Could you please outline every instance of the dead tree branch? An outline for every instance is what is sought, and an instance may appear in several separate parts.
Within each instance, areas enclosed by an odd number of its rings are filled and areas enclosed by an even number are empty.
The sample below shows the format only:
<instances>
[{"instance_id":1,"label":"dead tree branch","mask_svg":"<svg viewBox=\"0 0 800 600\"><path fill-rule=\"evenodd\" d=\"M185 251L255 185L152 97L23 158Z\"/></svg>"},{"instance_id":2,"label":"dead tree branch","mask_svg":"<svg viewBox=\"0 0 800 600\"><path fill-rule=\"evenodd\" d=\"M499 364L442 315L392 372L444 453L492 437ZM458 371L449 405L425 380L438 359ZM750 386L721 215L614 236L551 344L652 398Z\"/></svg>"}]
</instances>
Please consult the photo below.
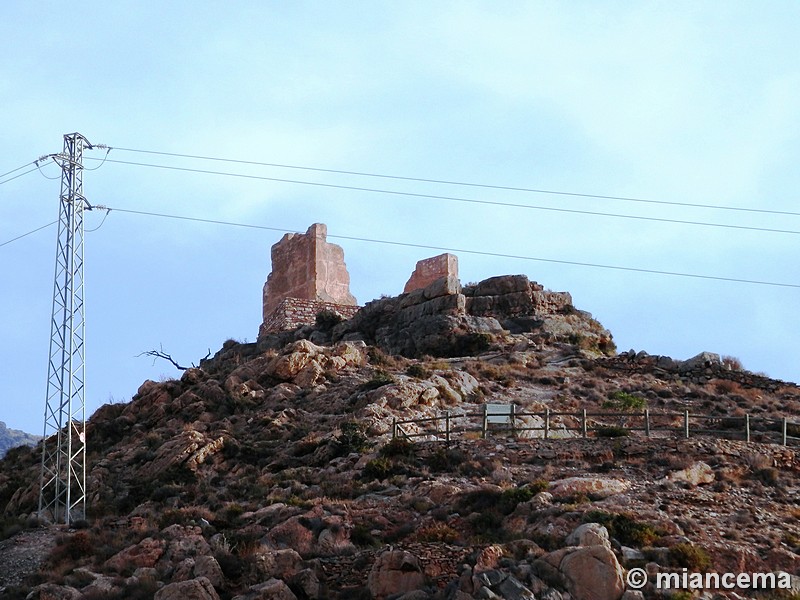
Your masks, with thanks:
<instances>
[{"instance_id":1,"label":"dead tree branch","mask_svg":"<svg viewBox=\"0 0 800 600\"><path fill-rule=\"evenodd\" d=\"M197 368L196 364L192 363L191 367L183 366L176 361L171 355L165 352L161 344L159 350L152 350L140 353L138 356L149 356L153 357L153 365L155 365L156 359L163 359L168 361L176 368L184 371L190 368ZM207 355L201 360L205 360L212 354L209 348Z\"/></svg>"}]
</instances>

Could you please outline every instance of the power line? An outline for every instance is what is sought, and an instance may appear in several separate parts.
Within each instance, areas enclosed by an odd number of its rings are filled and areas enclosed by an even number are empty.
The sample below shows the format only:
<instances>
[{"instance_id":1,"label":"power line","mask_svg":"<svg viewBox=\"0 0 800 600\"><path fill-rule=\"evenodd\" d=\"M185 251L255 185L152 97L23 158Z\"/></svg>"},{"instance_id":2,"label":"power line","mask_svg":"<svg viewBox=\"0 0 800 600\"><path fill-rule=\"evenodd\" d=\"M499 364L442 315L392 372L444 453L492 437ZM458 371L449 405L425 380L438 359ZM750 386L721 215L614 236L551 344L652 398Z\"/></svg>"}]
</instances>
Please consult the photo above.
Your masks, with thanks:
<instances>
[{"instance_id":1,"label":"power line","mask_svg":"<svg viewBox=\"0 0 800 600\"><path fill-rule=\"evenodd\" d=\"M41 230L51 226L57 223L59 221L54 221L47 224L30 231L26 233L4 242L0 243L0 248L13 242L28 236Z\"/></svg>"},{"instance_id":2,"label":"power line","mask_svg":"<svg viewBox=\"0 0 800 600\"><path fill-rule=\"evenodd\" d=\"M111 149L120 151L221 162L270 167L377 178L467 187L575 197L612 200L641 203L743 212L781 215L800 216L799 212L770 210L728 206L655 200L651 199L561 191L522 187L508 186L423 178L356 171L342 170L235 159L137 149L121 148L115 147Z\"/></svg>"},{"instance_id":3,"label":"power line","mask_svg":"<svg viewBox=\"0 0 800 600\"><path fill-rule=\"evenodd\" d=\"M447 252L478 255L501 258L506 258L596 268L671 276L749 284L800 289L800 284L795 284L695 274L601 264L526 256L438 246L351 236L335 235L327 235L331 238L396 246L418 248ZM227 226L273 231L284 233L301 233L289 229L244 223L240 223L170 214L124 209L114 207L109 209L122 213L173 219Z\"/></svg>"},{"instance_id":4,"label":"power line","mask_svg":"<svg viewBox=\"0 0 800 600\"><path fill-rule=\"evenodd\" d=\"M34 168L9 178L3 181L0 181L0 185L2 185L30 173L35 171L39 168L34 166ZM20 169L16 169L8 173L0 177L0 178L5 176ZM28 166L34 163L30 163L22 167Z\"/></svg>"},{"instance_id":5,"label":"power line","mask_svg":"<svg viewBox=\"0 0 800 600\"><path fill-rule=\"evenodd\" d=\"M0 175L0 179L15 172L25 168L36 163L33 161L26 164L5 173L1 174Z\"/></svg>"},{"instance_id":6,"label":"power line","mask_svg":"<svg viewBox=\"0 0 800 600\"><path fill-rule=\"evenodd\" d=\"M459 197L417 193L353 186L277 178L263 176L163 165L106 159L111 163L213 175L304 185L328 188L429 199L443 200L464 203L526 209L553 212L628 219L675 224L699 226L761 232L800 235L800 231L706 222L641 216L624 214L550 207L465 198ZM90 160L101 160L90 158L86 157Z\"/></svg>"}]
</instances>

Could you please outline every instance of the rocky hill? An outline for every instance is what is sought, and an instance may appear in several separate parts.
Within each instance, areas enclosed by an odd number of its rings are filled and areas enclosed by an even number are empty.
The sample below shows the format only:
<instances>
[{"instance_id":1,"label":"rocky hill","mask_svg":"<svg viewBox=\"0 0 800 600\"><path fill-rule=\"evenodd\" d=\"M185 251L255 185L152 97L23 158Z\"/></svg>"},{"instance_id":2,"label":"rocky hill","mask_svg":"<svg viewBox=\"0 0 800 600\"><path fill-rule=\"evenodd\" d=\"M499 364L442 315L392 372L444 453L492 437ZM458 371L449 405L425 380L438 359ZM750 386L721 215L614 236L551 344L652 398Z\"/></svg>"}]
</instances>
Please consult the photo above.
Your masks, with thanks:
<instances>
[{"instance_id":1,"label":"rocky hill","mask_svg":"<svg viewBox=\"0 0 800 600\"><path fill-rule=\"evenodd\" d=\"M6 598L306 599L335 598L613 600L660 596L654 585L658 572L785 572L795 587L800 569L799 476L796 450L779 442L799 435L795 425L782 419L800 409L799 387L742 371L735 362L706 353L686 362L629 351L617 356L611 334L566 295L555 295L522 277L500 277L462 289L446 279L398 297L373 301L346 321L332 311L319 314L317 323L288 332L266 333L253 345L227 341L217 354L175 380L143 383L129 404L103 405L88 422L90 518L67 531L36 520L38 457L35 449L15 448L0 464L0 508L4 509L0 547L0 586ZM482 419L485 405L514 405L513 428ZM641 566L650 580L640 593L626 586L626 573ZM685 412L709 416L688 439L684 436ZM738 597L758 596L759 592L738 588ZM428 422L397 424L414 418Z\"/></svg>"},{"instance_id":2,"label":"rocky hill","mask_svg":"<svg viewBox=\"0 0 800 600\"><path fill-rule=\"evenodd\" d=\"M32 435L19 430L11 429L7 427L6 423L0 421L0 459L4 456L8 450L17 446L25 445L30 446L35 445L41 438L41 436Z\"/></svg>"}]
</instances>

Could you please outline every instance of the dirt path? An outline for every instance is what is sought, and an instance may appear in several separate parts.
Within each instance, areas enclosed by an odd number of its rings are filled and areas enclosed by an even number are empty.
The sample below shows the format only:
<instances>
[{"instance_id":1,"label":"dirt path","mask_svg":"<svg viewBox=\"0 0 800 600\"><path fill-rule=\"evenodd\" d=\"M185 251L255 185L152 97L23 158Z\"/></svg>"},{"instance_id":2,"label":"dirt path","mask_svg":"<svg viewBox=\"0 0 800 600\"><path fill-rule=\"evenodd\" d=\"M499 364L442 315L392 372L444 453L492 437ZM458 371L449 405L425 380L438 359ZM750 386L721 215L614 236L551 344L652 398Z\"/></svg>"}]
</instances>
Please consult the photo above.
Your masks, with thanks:
<instances>
[{"instance_id":1,"label":"dirt path","mask_svg":"<svg viewBox=\"0 0 800 600\"><path fill-rule=\"evenodd\" d=\"M0 543L0 594L6 587L20 585L28 575L35 573L39 568L54 546L58 530L51 528L43 528L24 531Z\"/></svg>"}]
</instances>

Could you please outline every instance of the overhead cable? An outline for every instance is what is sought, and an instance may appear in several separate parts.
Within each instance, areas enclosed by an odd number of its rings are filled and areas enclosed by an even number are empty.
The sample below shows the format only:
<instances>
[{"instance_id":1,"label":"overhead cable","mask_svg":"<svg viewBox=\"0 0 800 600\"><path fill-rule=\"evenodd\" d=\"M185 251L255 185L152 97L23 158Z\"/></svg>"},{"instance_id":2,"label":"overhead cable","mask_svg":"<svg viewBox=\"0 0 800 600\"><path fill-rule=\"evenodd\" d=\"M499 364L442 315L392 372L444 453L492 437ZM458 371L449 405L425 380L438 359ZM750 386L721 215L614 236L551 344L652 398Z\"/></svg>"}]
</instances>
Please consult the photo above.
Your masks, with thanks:
<instances>
[{"instance_id":1,"label":"overhead cable","mask_svg":"<svg viewBox=\"0 0 800 600\"><path fill-rule=\"evenodd\" d=\"M23 238L53 225L57 223L57 220L47 224L11 239L4 242L0 243L0 247L5 246Z\"/></svg>"},{"instance_id":2,"label":"overhead cable","mask_svg":"<svg viewBox=\"0 0 800 600\"><path fill-rule=\"evenodd\" d=\"M2 185L25 175L34 172L39 168L35 165L33 168L9 178L2 181L0 181L0 185ZM16 169L0 177L1 178L20 169ZM28 166L35 163L30 163L24 166ZM25 167L20 167L23 168Z\"/></svg>"},{"instance_id":3,"label":"overhead cable","mask_svg":"<svg viewBox=\"0 0 800 600\"><path fill-rule=\"evenodd\" d=\"M155 155L258 166L281 168L346 175L457 186L563 196L612 200L641 203L732 211L781 215L800 216L799 212L784 211L717 205L658 200L633 197L593 194L522 187L486 184L448 180L433 179L356 171L334 169L244 160L138 149L113 147L114 150Z\"/></svg>"},{"instance_id":4,"label":"overhead cable","mask_svg":"<svg viewBox=\"0 0 800 600\"><path fill-rule=\"evenodd\" d=\"M731 229L761 232L800 235L800 231L738 225L641 216L624 214L550 207L457 197L352 186L297 180L293 180L246 174L215 171L172 166L107 159L107 162L128 165L203 174L216 175L247 179L259 180L372 193L376 193L409 197L441 200L472 204L496 206L553 212L607 217L686 225Z\"/></svg>"},{"instance_id":5,"label":"overhead cable","mask_svg":"<svg viewBox=\"0 0 800 600\"><path fill-rule=\"evenodd\" d=\"M506 258L577 266L662 275L709 280L800 289L800 284L767 281L686 273L612 265L536 257L474 250L470 249L456 248L387 240L328 234L329 238L396 246L418 248L440 251L502 258ZM122 213L181 220L219 225L273 231L284 233L301 233L290 229L243 223L232 222L179 215L135 210L114 207L110 209Z\"/></svg>"},{"instance_id":6,"label":"overhead cable","mask_svg":"<svg viewBox=\"0 0 800 600\"><path fill-rule=\"evenodd\" d=\"M11 170L5 173L1 174L0 175L0 179L15 172L23 169L31 165L35 164L35 160L30 162L26 164Z\"/></svg>"}]
</instances>

